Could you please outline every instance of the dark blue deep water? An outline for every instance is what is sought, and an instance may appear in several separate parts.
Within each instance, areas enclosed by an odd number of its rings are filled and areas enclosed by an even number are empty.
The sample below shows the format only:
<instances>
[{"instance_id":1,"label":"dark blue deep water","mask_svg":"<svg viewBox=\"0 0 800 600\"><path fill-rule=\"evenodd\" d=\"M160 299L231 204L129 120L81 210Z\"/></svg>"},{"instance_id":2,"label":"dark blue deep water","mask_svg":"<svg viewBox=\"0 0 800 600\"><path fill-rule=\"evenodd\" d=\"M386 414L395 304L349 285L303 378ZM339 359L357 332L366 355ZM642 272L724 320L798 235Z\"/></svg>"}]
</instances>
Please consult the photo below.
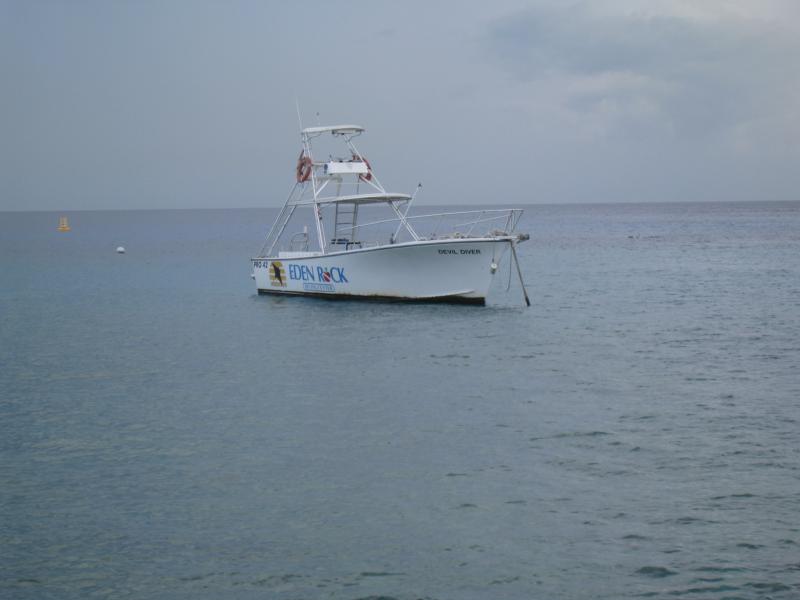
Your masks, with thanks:
<instances>
[{"instance_id":1,"label":"dark blue deep water","mask_svg":"<svg viewBox=\"0 0 800 600\"><path fill-rule=\"evenodd\" d=\"M57 233L57 213L0 213L0 597L11 599L129 598L430 599L626 598L783 599L800 598L800 203L529 206L521 227L533 236L519 251L534 306L525 309L517 282L506 293L504 268L488 307L345 302L256 296L247 259L258 250L273 210L99 212L68 212L72 233Z\"/></svg>"}]
</instances>

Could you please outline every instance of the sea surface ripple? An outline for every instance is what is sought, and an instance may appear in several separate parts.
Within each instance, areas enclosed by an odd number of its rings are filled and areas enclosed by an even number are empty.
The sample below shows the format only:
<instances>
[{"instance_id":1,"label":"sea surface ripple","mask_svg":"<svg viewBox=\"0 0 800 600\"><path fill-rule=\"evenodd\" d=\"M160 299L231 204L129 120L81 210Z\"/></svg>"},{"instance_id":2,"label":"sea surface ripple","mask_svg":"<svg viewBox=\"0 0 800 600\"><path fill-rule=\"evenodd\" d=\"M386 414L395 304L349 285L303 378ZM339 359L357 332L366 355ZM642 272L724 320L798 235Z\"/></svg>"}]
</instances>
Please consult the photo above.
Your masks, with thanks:
<instances>
[{"instance_id":1,"label":"sea surface ripple","mask_svg":"<svg viewBox=\"0 0 800 600\"><path fill-rule=\"evenodd\" d=\"M501 266L489 306L404 305L256 296L247 261L257 249L274 210L68 212L72 232L56 233L57 213L0 213L0 597L25 600L85 598L472 599L586 598L795 599L800 591L800 203L676 204L529 206L520 227L532 236L518 251L534 306L523 308L519 284Z\"/></svg>"}]
</instances>

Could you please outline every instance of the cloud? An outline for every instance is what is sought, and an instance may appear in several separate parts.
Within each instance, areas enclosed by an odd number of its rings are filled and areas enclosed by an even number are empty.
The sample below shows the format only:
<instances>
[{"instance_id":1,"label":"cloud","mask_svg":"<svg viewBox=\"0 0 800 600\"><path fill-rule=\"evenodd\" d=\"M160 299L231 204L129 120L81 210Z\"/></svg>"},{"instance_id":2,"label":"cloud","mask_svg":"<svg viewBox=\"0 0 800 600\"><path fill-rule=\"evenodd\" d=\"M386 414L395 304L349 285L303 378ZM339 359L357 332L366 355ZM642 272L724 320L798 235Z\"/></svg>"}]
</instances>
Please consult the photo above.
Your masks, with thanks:
<instances>
[{"instance_id":1,"label":"cloud","mask_svg":"<svg viewBox=\"0 0 800 600\"><path fill-rule=\"evenodd\" d=\"M586 126L609 135L639 131L644 122L679 137L697 138L732 135L758 136L765 128L785 132L788 124L794 139L800 139L796 109L800 96L796 73L800 62L800 36L778 19L755 18L740 11L696 12L677 10L644 13L625 10L597 12L596 5L583 2L572 5L541 6L520 11L493 22L487 40L492 56L521 85L555 86L549 91L561 108L583 118ZM683 5L672 3L673 10Z\"/></svg>"},{"instance_id":2,"label":"cloud","mask_svg":"<svg viewBox=\"0 0 800 600\"><path fill-rule=\"evenodd\" d=\"M6 83L0 104L0 210L73 206L77 208L258 205L279 203L291 179L298 137L294 101L300 99L304 122L354 121L368 127L363 146L387 187L407 192L420 180L425 183L423 203L797 198L800 138L800 4L794 0L596 0L565 4L565 0L467 0L456 10L448 3L341 3L330 19L308 21L307 11L329 6L315 0L309 5L183 0L163 5L93 1L77 3L0 2L0 79Z\"/></svg>"}]
</instances>

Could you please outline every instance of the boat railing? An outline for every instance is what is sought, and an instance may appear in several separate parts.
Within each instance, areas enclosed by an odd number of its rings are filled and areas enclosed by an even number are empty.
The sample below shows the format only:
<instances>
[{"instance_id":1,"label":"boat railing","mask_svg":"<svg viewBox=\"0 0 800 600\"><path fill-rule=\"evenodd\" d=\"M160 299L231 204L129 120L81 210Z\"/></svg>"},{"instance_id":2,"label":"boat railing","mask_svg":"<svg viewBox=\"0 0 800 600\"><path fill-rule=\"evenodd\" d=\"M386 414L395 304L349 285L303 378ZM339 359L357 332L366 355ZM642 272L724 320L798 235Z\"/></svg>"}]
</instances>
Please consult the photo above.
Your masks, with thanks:
<instances>
[{"instance_id":1,"label":"boat railing","mask_svg":"<svg viewBox=\"0 0 800 600\"><path fill-rule=\"evenodd\" d=\"M480 209L478 210L454 211L409 215L402 213L388 218L353 224L348 223L328 232L326 248L330 252L345 251L385 246L406 241L419 240L431 241L438 240L511 236L517 236L516 229L523 212L523 209ZM304 231L291 235L280 250L289 253L307 253L312 241L304 226ZM290 215L279 215L279 221L288 221ZM267 242L274 238L269 236Z\"/></svg>"},{"instance_id":2,"label":"boat railing","mask_svg":"<svg viewBox=\"0 0 800 600\"><path fill-rule=\"evenodd\" d=\"M443 212L390 218L373 221L352 226L348 224L345 228L340 228L340 231L362 229L391 223L398 224L404 221L413 223L414 228L418 230L421 239L443 239L455 237L481 237L503 235L512 235L523 213L523 209L484 209L482 210ZM433 229L426 233L421 230L426 222L434 223ZM448 225L450 230L446 233L441 233L442 225ZM482 224L487 224L487 228L478 227ZM456 223L451 223L452 220L461 221Z\"/></svg>"}]
</instances>

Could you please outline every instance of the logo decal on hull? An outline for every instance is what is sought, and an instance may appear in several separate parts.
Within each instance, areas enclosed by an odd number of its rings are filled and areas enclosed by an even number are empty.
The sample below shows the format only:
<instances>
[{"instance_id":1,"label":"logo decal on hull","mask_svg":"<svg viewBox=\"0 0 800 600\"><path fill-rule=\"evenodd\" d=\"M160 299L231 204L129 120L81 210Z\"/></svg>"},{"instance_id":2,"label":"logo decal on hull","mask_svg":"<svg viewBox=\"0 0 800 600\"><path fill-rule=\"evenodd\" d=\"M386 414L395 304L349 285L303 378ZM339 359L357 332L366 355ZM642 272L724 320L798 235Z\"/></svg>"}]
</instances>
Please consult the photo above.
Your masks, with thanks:
<instances>
[{"instance_id":1,"label":"logo decal on hull","mask_svg":"<svg viewBox=\"0 0 800 600\"><path fill-rule=\"evenodd\" d=\"M270 285L277 287L287 287L287 282L286 271L281 261L272 261L268 266L270 281Z\"/></svg>"}]
</instances>

